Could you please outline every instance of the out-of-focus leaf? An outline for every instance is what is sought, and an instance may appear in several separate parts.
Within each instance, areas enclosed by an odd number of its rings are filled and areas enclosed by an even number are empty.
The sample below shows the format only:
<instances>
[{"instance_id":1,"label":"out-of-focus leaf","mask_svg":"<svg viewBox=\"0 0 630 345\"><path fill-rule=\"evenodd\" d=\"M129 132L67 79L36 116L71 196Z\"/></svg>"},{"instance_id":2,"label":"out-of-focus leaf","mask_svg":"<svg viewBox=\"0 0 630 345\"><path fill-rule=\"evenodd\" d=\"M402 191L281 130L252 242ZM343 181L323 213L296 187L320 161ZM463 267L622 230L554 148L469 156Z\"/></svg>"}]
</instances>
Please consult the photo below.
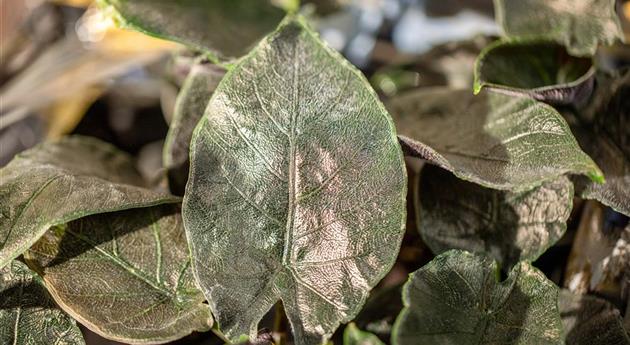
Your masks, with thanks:
<instances>
[{"instance_id":1,"label":"out-of-focus leaf","mask_svg":"<svg viewBox=\"0 0 630 345\"><path fill-rule=\"evenodd\" d=\"M88 109L93 103L102 93L102 88L94 87L86 87L85 89L71 97L55 102L44 110L44 116L47 121L47 139L57 139L71 132L79 123Z\"/></svg>"},{"instance_id":2,"label":"out-of-focus leaf","mask_svg":"<svg viewBox=\"0 0 630 345\"><path fill-rule=\"evenodd\" d=\"M402 284L387 288L375 289L366 303L364 307L354 320L359 327L377 335L382 339L389 339L391 334L392 327L396 317L403 308L401 297L402 288Z\"/></svg>"},{"instance_id":3,"label":"out-of-focus leaf","mask_svg":"<svg viewBox=\"0 0 630 345\"><path fill-rule=\"evenodd\" d=\"M600 79L593 99L590 106L579 113L580 119L572 121L572 129L580 144L584 149L602 169L606 178L606 184L599 184L580 178L575 178L576 188L576 193L583 198L597 200L630 217L630 71L611 79Z\"/></svg>"},{"instance_id":4,"label":"out-of-focus leaf","mask_svg":"<svg viewBox=\"0 0 630 345\"><path fill-rule=\"evenodd\" d=\"M473 80L474 61L485 45L490 44L490 38L483 36L479 36L467 41L451 42L437 46L426 53L414 58L413 61L395 65L386 66L376 71L370 80L374 88L380 92L390 97L414 88L430 86L448 86L454 88L466 88L472 86Z\"/></svg>"},{"instance_id":5,"label":"out-of-focus leaf","mask_svg":"<svg viewBox=\"0 0 630 345\"><path fill-rule=\"evenodd\" d=\"M193 131L202 116L211 97L218 84L225 74L225 70L219 67L205 63L199 63L193 66L178 96L175 107L174 117L171 122L169 132L166 138L163 154L163 161L168 175L170 191L177 195L183 195L189 172L189 149Z\"/></svg>"},{"instance_id":6,"label":"out-of-focus leaf","mask_svg":"<svg viewBox=\"0 0 630 345\"><path fill-rule=\"evenodd\" d=\"M405 307L397 319L391 342L396 345L427 344L443 345L450 344L467 345L490 344L546 345L562 345L562 325L557 304L558 288L538 270L527 263L520 263L512 269L505 281L498 282L498 268L491 258L457 250L453 250L442 254L411 275L403 290L403 302Z\"/></svg>"},{"instance_id":7,"label":"out-of-focus leaf","mask_svg":"<svg viewBox=\"0 0 630 345\"><path fill-rule=\"evenodd\" d=\"M31 271L22 262L13 261L0 270L0 344L27 345L49 344L70 345L84 345L85 343L80 330L76 325L75 321L59 310L45 288L40 278Z\"/></svg>"},{"instance_id":8,"label":"out-of-focus leaf","mask_svg":"<svg viewBox=\"0 0 630 345\"><path fill-rule=\"evenodd\" d=\"M421 158L452 172L458 177L491 188L521 191L530 189L566 173L585 174L599 182L604 181L598 166L581 150L562 116L552 107L527 97L516 97L484 91L475 97L469 90L455 90L444 88L434 88L411 92L391 99L387 105L396 123L400 140L406 154Z\"/></svg>"},{"instance_id":9,"label":"out-of-focus leaf","mask_svg":"<svg viewBox=\"0 0 630 345\"><path fill-rule=\"evenodd\" d=\"M570 56L563 46L553 43L533 40L535 41L499 41L489 46L482 51L475 64L475 71L474 92L479 93L483 87L499 92L516 95L526 95L538 100L556 104L565 104L578 103L588 98L593 90L595 68L591 59Z\"/></svg>"},{"instance_id":10,"label":"out-of-focus leaf","mask_svg":"<svg viewBox=\"0 0 630 345\"><path fill-rule=\"evenodd\" d=\"M119 75L134 67L144 65L157 59L178 46L172 43L151 38L143 34L112 28L101 12L89 9L77 24L78 38L70 34L62 40L54 44L25 70L0 89L0 97L2 101L2 113L23 107L35 109L65 98L71 98L84 91L86 87L105 83L108 79Z\"/></svg>"},{"instance_id":11,"label":"out-of-focus leaf","mask_svg":"<svg viewBox=\"0 0 630 345\"><path fill-rule=\"evenodd\" d=\"M539 37L553 40L565 46L571 54L579 56L594 55L599 44L610 45L624 39L623 32L615 10L615 0L494 0L495 8L495 15L497 22L503 29L505 35L520 37Z\"/></svg>"},{"instance_id":12,"label":"out-of-focus leaf","mask_svg":"<svg viewBox=\"0 0 630 345\"><path fill-rule=\"evenodd\" d=\"M375 335L371 333L361 330L357 327L355 323L351 323L346 326L344 331L343 338L343 345L384 345L384 343Z\"/></svg>"},{"instance_id":13,"label":"out-of-focus leaf","mask_svg":"<svg viewBox=\"0 0 630 345\"><path fill-rule=\"evenodd\" d=\"M258 41L275 28L282 19L285 13L277 4L282 1L262 0L149 0L99 0L103 5L107 5L117 17L119 23L126 27L157 37L180 42L200 50L208 52L212 57L225 58L238 57L245 54Z\"/></svg>"},{"instance_id":14,"label":"out-of-focus leaf","mask_svg":"<svg viewBox=\"0 0 630 345\"><path fill-rule=\"evenodd\" d=\"M614 298L621 298L624 280L630 278L630 226L610 226L606 224L606 208L596 201L587 201L585 205L577 232L575 236L566 269L564 286L573 292L580 294L593 292Z\"/></svg>"},{"instance_id":15,"label":"out-of-focus leaf","mask_svg":"<svg viewBox=\"0 0 630 345\"><path fill-rule=\"evenodd\" d=\"M178 206L164 205L89 216L51 229L25 254L28 263L41 273L48 290L63 309L93 331L109 339L137 344L152 344L168 342L182 337L193 331L207 331L212 323L209 307L205 304L203 295L196 287L190 264L189 252Z\"/></svg>"},{"instance_id":16,"label":"out-of-focus leaf","mask_svg":"<svg viewBox=\"0 0 630 345\"><path fill-rule=\"evenodd\" d=\"M473 183L467 182L436 166L425 165L416 186L414 194L418 229L424 240L434 253L439 254L450 249L462 249L475 252L486 253L493 257L504 267L511 267L520 261L533 261L557 241L566 231L566 222L572 209L573 184L564 176L528 191L516 193L485 188Z\"/></svg>"},{"instance_id":17,"label":"out-of-focus leaf","mask_svg":"<svg viewBox=\"0 0 630 345\"><path fill-rule=\"evenodd\" d=\"M617 309L605 300L593 296L583 295L577 295L565 290L561 290L559 297L559 304L566 340L566 345L630 345L630 338L623 327L621 315Z\"/></svg>"},{"instance_id":18,"label":"out-of-focus leaf","mask_svg":"<svg viewBox=\"0 0 630 345\"><path fill-rule=\"evenodd\" d=\"M288 17L279 28L227 73L215 92L193 136L191 148L191 170L184 200L183 215L198 280L224 333L233 340L243 333L255 338L258 321L281 298L297 344L321 344L341 323L349 321L358 313L370 290L393 266L404 232L406 185L405 167L391 119L363 76L337 53L322 43L300 17Z\"/></svg>"},{"instance_id":19,"label":"out-of-focus leaf","mask_svg":"<svg viewBox=\"0 0 630 345\"><path fill-rule=\"evenodd\" d=\"M65 223L92 214L176 202L178 198L144 188L145 183L135 169L131 158L108 144L93 139L78 137L69 137L56 142L44 143L19 155L0 171L0 268L32 246L51 226Z\"/></svg>"}]
</instances>

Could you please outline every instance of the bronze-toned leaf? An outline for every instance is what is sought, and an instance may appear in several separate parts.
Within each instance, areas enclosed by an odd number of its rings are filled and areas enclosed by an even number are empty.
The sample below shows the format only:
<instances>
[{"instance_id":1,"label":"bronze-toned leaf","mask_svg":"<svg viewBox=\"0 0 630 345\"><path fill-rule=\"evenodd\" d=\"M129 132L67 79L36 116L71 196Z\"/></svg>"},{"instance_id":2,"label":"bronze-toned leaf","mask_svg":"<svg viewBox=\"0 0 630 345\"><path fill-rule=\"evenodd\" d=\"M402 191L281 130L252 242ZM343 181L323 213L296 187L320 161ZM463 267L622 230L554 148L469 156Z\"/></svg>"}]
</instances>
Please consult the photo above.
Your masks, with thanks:
<instances>
[{"instance_id":1,"label":"bronze-toned leaf","mask_svg":"<svg viewBox=\"0 0 630 345\"><path fill-rule=\"evenodd\" d=\"M504 267L510 267L521 261L533 261L560 239L566 229L566 222L572 209L573 185L566 177L562 176L526 192L513 192L490 189L459 179L449 172L433 165L425 165L417 182L414 194L418 229L424 241L434 253L439 254L450 249L462 249L474 252L486 253L494 258Z\"/></svg>"},{"instance_id":2,"label":"bronze-toned leaf","mask_svg":"<svg viewBox=\"0 0 630 345\"><path fill-rule=\"evenodd\" d=\"M396 124L400 140L406 154L421 158L452 172L458 177L490 188L520 191L528 190L567 173L587 175L596 181L603 182L603 177L598 167L580 148L563 117L552 107L527 97L517 97L483 91L475 97L470 90L454 90L446 88L430 88L411 92L392 98L387 104Z\"/></svg>"},{"instance_id":3,"label":"bronze-toned leaf","mask_svg":"<svg viewBox=\"0 0 630 345\"><path fill-rule=\"evenodd\" d=\"M189 253L179 209L176 205L165 205L90 216L51 229L25 255L29 264L42 274L46 286L63 309L93 331L109 339L136 344L158 344L178 339L196 330L207 331L212 323L209 308L202 293L196 287L190 263Z\"/></svg>"},{"instance_id":4,"label":"bronze-toned leaf","mask_svg":"<svg viewBox=\"0 0 630 345\"><path fill-rule=\"evenodd\" d=\"M5 167L0 170L0 268L25 251L34 243L52 226L70 221L92 214L177 202L179 198L147 189L145 183L135 168L131 157L110 145L95 139L80 137L69 137L56 142L44 143L17 156Z\"/></svg>"},{"instance_id":5,"label":"bronze-toned leaf","mask_svg":"<svg viewBox=\"0 0 630 345\"><path fill-rule=\"evenodd\" d=\"M46 345L50 344L65 345L85 345L83 337L74 320L59 310L45 288L40 278L24 264L18 261L13 261L0 270L0 344L27 345Z\"/></svg>"}]
</instances>

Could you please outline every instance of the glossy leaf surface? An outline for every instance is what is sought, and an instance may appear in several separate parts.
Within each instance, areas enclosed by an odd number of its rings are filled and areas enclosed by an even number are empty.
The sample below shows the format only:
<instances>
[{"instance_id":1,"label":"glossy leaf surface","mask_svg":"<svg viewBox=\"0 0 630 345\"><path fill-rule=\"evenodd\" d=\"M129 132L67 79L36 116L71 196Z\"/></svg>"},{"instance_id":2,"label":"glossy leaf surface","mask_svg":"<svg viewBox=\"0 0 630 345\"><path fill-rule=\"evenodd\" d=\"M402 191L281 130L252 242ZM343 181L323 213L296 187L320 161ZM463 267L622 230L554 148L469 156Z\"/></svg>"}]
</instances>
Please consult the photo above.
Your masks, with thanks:
<instances>
[{"instance_id":1,"label":"glossy leaf surface","mask_svg":"<svg viewBox=\"0 0 630 345\"><path fill-rule=\"evenodd\" d=\"M453 90L442 87L411 92L394 98L387 105L396 123L400 140L406 154L421 158L452 172L459 177L490 188L519 191L528 190L566 173L585 174L598 181L603 181L603 177L598 167L579 147L566 122L556 110L545 104L526 97L516 97L488 92L481 92L477 97L468 90Z\"/></svg>"},{"instance_id":2,"label":"glossy leaf surface","mask_svg":"<svg viewBox=\"0 0 630 345\"><path fill-rule=\"evenodd\" d=\"M559 298L559 306L562 318L566 340L566 345L630 345L630 338L623 326L622 319L618 310L608 302L595 296L583 295L576 295L567 290L561 290Z\"/></svg>"},{"instance_id":3,"label":"glossy leaf surface","mask_svg":"<svg viewBox=\"0 0 630 345\"><path fill-rule=\"evenodd\" d=\"M405 169L391 119L363 76L339 55L323 44L301 19L289 17L284 23L226 75L216 91L193 137L191 149L191 171L184 203L183 214L197 278L211 305L222 331L233 340L243 333L255 337L259 320L277 300L281 299L292 327L296 344L320 344L340 323L349 321L357 314L369 291L389 270L395 260L404 230L406 187Z\"/></svg>"},{"instance_id":4,"label":"glossy leaf surface","mask_svg":"<svg viewBox=\"0 0 630 345\"><path fill-rule=\"evenodd\" d=\"M202 117L206 107L214 91L226 72L222 68L206 63L196 63L192 67L178 95L175 106L174 116L171 122L168 134L166 138L163 153L164 166L167 170L170 190L177 195L183 195L189 172L189 149L193 131L199 121Z\"/></svg>"},{"instance_id":5,"label":"glossy leaf surface","mask_svg":"<svg viewBox=\"0 0 630 345\"><path fill-rule=\"evenodd\" d=\"M18 345L44 345L48 344L69 345L85 345L84 340L80 330L72 319L57 308L54 302L46 290L40 278L23 263L17 261L13 261L0 270L0 343Z\"/></svg>"},{"instance_id":6,"label":"glossy leaf surface","mask_svg":"<svg viewBox=\"0 0 630 345\"><path fill-rule=\"evenodd\" d=\"M560 314L557 306L558 288L535 268L526 263L520 263L511 270L506 281L498 282L498 267L489 257L481 256L458 250L453 250L439 256L411 275L403 290L403 301L405 307L397 319L391 342L396 345L419 344L444 345L448 344L469 345L501 344L520 345L559 345L563 344Z\"/></svg>"},{"instance_id":7,"label":"glossy leaf surface","mask_svg":"<svg viewBox=\"0 0 630 345\"><path fill-rule=\"evenodd\" d=\"M566 223L572 208L573 184L564 176L544 184L529 191L517 193L490 189L459 179L447 171L433 165L425 165L415 189L417 226L424 241L434 253L439 254L450 249L461 249L481 253L486 252L497 260L502 266L509 267L522 260L533 261L561 238L566 229Z\"/></svg>"},{"instance_id":8,"label":"glossy leaf surface","mask_svg":"<svg viewBox=\"0 0 630 345\"><path fill-rule=\"evenodd\" d=\"M80 137L69 137L56 142L44 143L19 155L5 167L0 170L0 268L25 251L43 235L52 226L93 214L179 201L175 197L147 189L130 156L101 141Z\"/></svg>"},{"instance_id":9,"label":"glossy leaf surface","mask_svg":"<svg viewBox=\"0 0 630 345\"><path fill-rule=\"evenodd\" d=\"M207 331L212 323L209 309L202 294L196 287L190 263L189 253L178 207L173 204L90 216L52 229L25 254L29 263L42 273L46 286L63 309L93 331L109 339L136 344L150 344L163 343L180 338L196 330Z\"/></svg>"},{"instance_id":10,"label":"glossy leaf surface","mask_svg":"<svg viewBox=\"0 0 630 345\"><path fill-rule=\"evenodd\" d=\"M495 18L507 36L528 37L540 37L553 40L567 47L570 53L580 56L594 55L598 45L611 45L616 42L623 41L623 32L615 10L615 0L494 0L495 10Z\"/></svg>"},{"instance_id":11,"label":"glossy leaf surface","mask_svg":"<svg viewBox=\"0 0 630 345\"><path fill-rule=\"evenodd\" d=\"M253 1L249 0L99 0L102 4L111 6L118 15L118 21L124 26L161 38L177 41L198 49L209 52L213 56L221 58L239 57L244 54L262 38L274 29L284 16L284 10L277 6L282 1L262 0Z\"/></svg>"},{"instance_id":12,"label":"glossy leaf surface","mask_svg":"<svg viewBox=\"0 0 630 345\"><path fill-rule=\"evenodd\" d=\"M485 48L475 63L475 73L474 90L477 94L483 87L502 93L516 95L526 95L538 100L556 104L571 104L587 100L593 88L595 70L591 59L570 56L563 47L555 43L536 41L499 41Z\"/></svg>"}]
</instances>

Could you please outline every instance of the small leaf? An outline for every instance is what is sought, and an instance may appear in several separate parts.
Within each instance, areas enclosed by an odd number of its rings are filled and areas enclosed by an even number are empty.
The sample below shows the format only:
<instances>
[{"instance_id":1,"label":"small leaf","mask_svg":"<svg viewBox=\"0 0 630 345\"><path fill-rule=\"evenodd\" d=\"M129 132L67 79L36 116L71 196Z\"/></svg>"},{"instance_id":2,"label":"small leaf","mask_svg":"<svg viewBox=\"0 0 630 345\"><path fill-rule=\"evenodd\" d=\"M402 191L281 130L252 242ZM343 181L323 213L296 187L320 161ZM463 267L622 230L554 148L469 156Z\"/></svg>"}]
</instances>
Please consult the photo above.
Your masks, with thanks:
<instances>
[{"instance_id":1,"label":"small leaf","mask_svg":"<svg viewBox=\"0 0 630 345\"><path fill-rule=\"evenodd\" d=\"M197 277L223 332L232 340L245 333L255 338L258 321L281 298L291 324L296 344L321 344L341 323L349 321L358 313L372 287L389 271L395 260L404 233L406 177L403 159L391 119L363 76L337 53L324 45L299 17L290 17L226 75L213 96L192 140L190 177L184 202L183 215Z\"/></svg>"},{"instance_id":2,"label":"small leaf","mask_svg":"<svg viewBox=\"0 0 630 345\"><path fill-rule=\"evenodd\" d=\"M595 199L630 217L630 162L630 71L611 80L598 80L598 88L590 107L579 113L580 120L568 116L572 125L572 129L581 146L595 161L600 166L606 177L606 183L601 185L585 179L574 178L577 194L586 199Z\"/></svg>"},{"instance_id":3,"label":"small leaf","mask_svg":"<svg viewBox=\"0 0 630 345\"><path fill-rule=\"evenodd\" d=\"M595 70L592 59L574 57L569 55L563 46L548 42L534 40L532 41L498 41L484 49L479 56L475 64L475 71L474 92L478 94L483 87L509 95L525 95L541 101L554 104L565 104L580 103L589 97L593 89Z\"/></svg>"},{"instance_id":4,"label":"small leaf","mask_svg":"<svg viewBox=\"0 0 630 345\"><path fill-rule=\"evenodd\" d=\"M511 270L507 279L499 283L497 265L488 257L457 250L453 250L438 256L428 264L412 274L403 289L403 302L405 307L398 317L392 336L392 343L396 345L419 344L443 345L450 344L466 345L491 344L537 345L562 345L562 326L557 305L558 291L557 287L535 268L526 263L520 263Z\"/></svg>"},{"instance_id":5,"label":"small leaf","mask_svg":"<svg viewBox=\"0 0 630 345\"><path fill-rule=\"evenodd\" d=\"M343 345L384 345L384 343L375 335L371 333L360 330L354 323L349 323L346 327L344 331L343 338Z\"/></svg>"},{"instance_id":6,"label":"small leaf","mask_svg":"<svg viewBox=\"0 0 630 345\"><path fill-rule=\"evenodd\" d=\"M209 309L202 294L196 287L192 272L187 244L178 207L174 205L165 205L86 217L52 229L25 254L28 263L42 273L46 286L60 306L67 312L93 331L109 339L136 344L152 344L168 342L182 337L196 330L207 331L212 323Z\"/></svg>"},{"instance_id":7,"label":"small leaf","mask_svg":"<svg viewBox=\"0 0 630 345\"><path fill-rule=\"evenodd\" d=\"M0 268L25 251L34 243L52 226L60 224L92 214L175 202L179 200L172 196L147 189L144 182L134 167L133 159L106 143L93 139L78 137L69 137L56 142L44 143L19 155L0 171Z\"/></svg>"},{"instance_id":8,"label":"small leaf","mask_svg":"<svg viewBox=\"0 0 630 345\"><path fill-rule=\"evenodd\" d=\"M171 123L163 151L163 158L164 166L167 170L169 185L171 192L177 195L183 195L189 172L189 148L193 130L203 115L206 107L216 87L225 74L225 70L217 66L202 62L193 65L178 95L175 107L174 117Z\"/></svg>"},{"instance_id":9,"label":"small leaf","mask_svg":"<svg viewBox=\"0 0 630 345\"><path fill-rule=\"evenodd\" d=\"M490 188L523 191L533 188L567 173L586 174L597 181L604 181L601 172L592 160L581 150L562 116L550 106L526 97L516 97L488 92L483 92L474 97L469 90L453 90L445 88L434 88L412 92L394 98L387 104L396 123L401 143L406 154L421 158L452 172L459 177Z\"/></svg>"},{"instance_id":10,"label":"small leaf","mask_svg":"<svg viewBox=\"0 0 630 345\"><path fill-rule=\"evenodd\" d=\"M596 0L586 1L564 0L494 0L496 20L507 36L526 37L539 37L553 40L567 47L571 54L579 56L593 56L599 44L611 45L617 42L623 42L624 36L619 20L615 11L615 0Z\"/></svg>"},{"instance_id":11,"label":"small leaf","mask_svg":"<svg viewBox=\"0 0 630 345\"><path fill-rule=\"evenodd\" d=\"M450 249L461 249L481 253L486 252L494 258L503 266L510 267L522 260L533 261L555 243L566 231L566 223L572 208L573 184L564 176L544 184L529 191L516 193L485 188L462 180L441 168L425 164L419 179L416 179L415 202L418 229L424 241L434 253L439 254Z\"/></svg>"},{"instance_id":12,"label":"small leaf","mask_svg":"<svg viewBox=\"0 0 630 345\"><path fill-rule=\"evenodd\" d=\"M561 290L559 297L559 304L566 340L566 345L630 345L630 338L623 326L623 321L619 312L616 308L606 301L597 297L585 295L576 295L567 290Z\"/></svg>"},{"instance_id":13,"label":"small leaf","mask_svg":"<svg viewBox=\"0 0 630 345\"><path fill-rule=\"evenodd\" d=\"M197 49L207 52L213 56L223 59L233 57L238 57L244 54L259 40L268 33L272 31L282 19L285 12L274 4L279 1L267 0L106 0L98 0L104 5L109 5L117 16L118 21L124 26L154 36L183 43Z\"/></svg>"},{"instance_id":14,"label":"small leaf","mask_svg":"<svg viewBox=\"0 0 630 345\"><path fill-rule=\"evenodd\" d=\"M22 263L17 261L13 261L0 270L0 344L29 345L59 344L66 345L84 345L85 343L80 330L72 319L58 309L46 290L40 279Z\"/></svg>"}]
</instances>

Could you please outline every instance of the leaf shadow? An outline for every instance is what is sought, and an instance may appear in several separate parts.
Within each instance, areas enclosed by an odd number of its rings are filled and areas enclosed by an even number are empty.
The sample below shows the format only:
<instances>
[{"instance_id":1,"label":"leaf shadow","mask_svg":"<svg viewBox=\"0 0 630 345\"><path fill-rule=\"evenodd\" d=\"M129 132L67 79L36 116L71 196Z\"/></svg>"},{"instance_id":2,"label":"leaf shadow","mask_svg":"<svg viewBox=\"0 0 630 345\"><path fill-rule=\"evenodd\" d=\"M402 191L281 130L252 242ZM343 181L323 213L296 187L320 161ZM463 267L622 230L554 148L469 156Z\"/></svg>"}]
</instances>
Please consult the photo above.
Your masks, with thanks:
<instances>
[{"instance_id":1,"label":"leaf shadow","mask_svg":"<svg viewBox=\"0 0 630 345\"><path fill-rule=\"evenodd\" d=\"M486 188L474 183L462 180L450 172L433 165L425 165L420 174L419 185L416 191L418 203L418 227L422 235L436 255L451 249L461 249L481 253L489 253L492 257L500 262L503 270L507 271L521 259L522 249L517 246L519 217L512 207L506 205L507 192Z\"/></svg>"},{"instance_id":2,"label":"leaf shadow","mask_svg":"<svg viewBox=\"0 0 630 345\"><path fill-rule=\"evenodd\" d=\"M17 284L0 292L0 310L9 310L17 308L27 309L30 308L39 308L54 309L55 305L45 287L41 284L34 281L31 281L26 284Z\"/></svg>"},{"instance_id":3,"label":"leaf shadow","mask_svg":"<svg viewBox=\"0 0 630 345\"><path fill-rule=\"evenodd\" d=\"M119 239L150 228L160 219L180 212L179 207L169 204L93 215L76 220L66 224L59 239L56 235L44 238L45 243L38 243L33 249L38 250L37 245L47 246L54 244L49 241L56 241L56 255L44 262L40 262L40 267L52 267L65 264L70 260L76 258L97 247L118 257L119 245ZM59 229L54 228L48 231L54 232ZM129 246L130 242L124 245Z\"/></svg>"}]
</instances>

